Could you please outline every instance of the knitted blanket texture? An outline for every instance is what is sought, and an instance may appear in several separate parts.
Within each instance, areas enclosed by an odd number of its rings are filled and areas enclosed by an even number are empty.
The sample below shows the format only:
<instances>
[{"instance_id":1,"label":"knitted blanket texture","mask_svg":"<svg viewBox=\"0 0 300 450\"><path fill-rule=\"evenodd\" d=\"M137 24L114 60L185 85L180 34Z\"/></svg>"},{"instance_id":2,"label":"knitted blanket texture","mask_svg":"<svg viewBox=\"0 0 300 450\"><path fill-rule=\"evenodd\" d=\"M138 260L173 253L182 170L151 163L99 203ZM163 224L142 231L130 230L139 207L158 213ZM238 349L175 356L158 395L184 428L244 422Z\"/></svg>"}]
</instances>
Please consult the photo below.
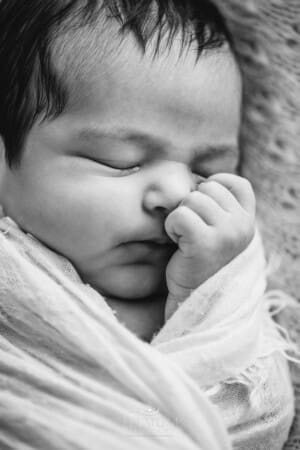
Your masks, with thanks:
<instances>
[{"instance_id":1,"label":"knitted blanket texture","mask_svg":"<svg viewBox=\"0 0 300 450\"><path fill-rule=\"evenodd\" d=\"M270 287L282 289L300 301L300 147L300 0L212 0L223 14L232 35L236 54L243 76L244 94L243 117L241 135L241 153L240 172L252 182L256 193L258 216L269 263L273 268L268 279ZM286 446L286 450L300 450L300 373L299 366L294 366L294 386L296 398L296 416L289 440ZM289 331L295 342L300 346L300 318L299 309L291 308L282 315L282 323Z\"/></svg>"},{"instance_id":2,"label":"knitted blanket texture","mask_svg":"<svg viewBox=\"0 0 300 450\"><path fill-rule=\"evenodd\" d=\"M300 300L300 153L299 146L300 134L300 0L212 0L223 14L232 35L236 54L243 77L244 93L243 116L241 134L241 151L240 172L252 182L257 196L258 214L267 251L274 261L274 268L278 265L278 272L274 271L270 281L273 287L281 288Z\"/></svg>"}]
</instances>

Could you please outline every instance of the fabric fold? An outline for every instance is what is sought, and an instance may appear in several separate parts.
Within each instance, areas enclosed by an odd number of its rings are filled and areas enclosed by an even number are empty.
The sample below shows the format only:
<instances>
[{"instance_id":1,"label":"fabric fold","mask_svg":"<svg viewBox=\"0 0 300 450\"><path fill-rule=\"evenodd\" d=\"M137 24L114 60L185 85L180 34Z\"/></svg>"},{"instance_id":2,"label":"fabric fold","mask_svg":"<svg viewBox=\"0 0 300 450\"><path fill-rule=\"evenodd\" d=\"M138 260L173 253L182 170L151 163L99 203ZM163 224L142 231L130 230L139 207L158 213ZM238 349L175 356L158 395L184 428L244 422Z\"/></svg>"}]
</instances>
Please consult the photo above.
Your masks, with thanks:
<instances>
[{"instance_id":1,"label":"fabric fold","mask_svg":"<svg viewBox=\"0 0 300 450\"><path fill-rule=\"evenodd\" d=\"M0 219L0 442L9 448L52 449L145 449L184 449L225 450L231 448L243 448L244 438L257 440L257 428L252 426L254 418L261 428L267 411L275 417L268 439L272 449L281 448L276 444L287 435L293 413L292 392L288 385L283 393L280 383L289 381L286 361L282 354L289 349L262 301L265 284L263 268L264 260L259 239L254 241L247 254L241 255L198 289L182 304L149 345L141 341L119 323L103 297L81 281L73 266L65 259L51 251L30 235L23 233L10 218ZM253 403L250 397L257 380L251 373L256 366L258 378L265 372L263 386ZM278 369L279 378L273 376L275 364ZM280 430L280 437L275 433L276 427Z\"/></svg>"}]
</instances>

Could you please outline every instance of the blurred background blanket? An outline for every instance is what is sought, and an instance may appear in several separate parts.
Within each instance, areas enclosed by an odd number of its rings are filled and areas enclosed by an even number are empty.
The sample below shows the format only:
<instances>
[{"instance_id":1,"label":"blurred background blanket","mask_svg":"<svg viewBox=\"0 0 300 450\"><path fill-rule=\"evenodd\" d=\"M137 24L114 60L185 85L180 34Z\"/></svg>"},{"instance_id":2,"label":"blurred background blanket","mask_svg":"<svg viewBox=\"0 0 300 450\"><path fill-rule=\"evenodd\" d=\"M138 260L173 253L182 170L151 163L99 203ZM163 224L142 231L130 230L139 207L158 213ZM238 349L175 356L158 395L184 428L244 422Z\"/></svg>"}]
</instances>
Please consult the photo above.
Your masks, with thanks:
<instances>
[{"instance_id":1,"label":"blurred background blanket","mask_svg":"<svg viewBox=\"0 0 300 450\"><path fill-rule=\"evenodd\" d=\"M268 287L284 291L300 301L300 119L300 0L211 0L221 12L231 33L236 56L243 76L244 95L243 104L243 115L240 144L241 156L239 172L251 181L256 194L258 215L268 262L272 269L268 277ZM300 446L300 374L299 365L293 365L294 390L296 397L296 415L286 450L298 450ZM281 313L278 319L289 331L291 338L300 345L300 317L299 308L288 308Z\"/></svg>"}]
</instances>

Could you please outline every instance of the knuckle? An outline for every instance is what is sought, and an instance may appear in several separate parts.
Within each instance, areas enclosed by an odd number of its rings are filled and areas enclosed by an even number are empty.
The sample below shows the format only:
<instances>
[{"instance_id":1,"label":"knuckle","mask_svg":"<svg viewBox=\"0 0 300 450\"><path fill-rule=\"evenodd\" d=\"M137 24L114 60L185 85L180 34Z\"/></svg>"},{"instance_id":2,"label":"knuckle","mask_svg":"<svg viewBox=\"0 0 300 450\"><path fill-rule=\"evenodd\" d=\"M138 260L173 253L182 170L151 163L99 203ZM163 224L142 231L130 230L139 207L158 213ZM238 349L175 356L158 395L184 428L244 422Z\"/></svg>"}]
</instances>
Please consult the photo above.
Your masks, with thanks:
<instances>
[{"instance_id":1,"label":"knuckle","mask_svg":"<svg viewBox=\"0 0 300 450\"><path fill-rule=\"evenodd\" d=\"M198 191L193 191L185 197L181 203L181 206L192 207L195 203L199 203L199 202L201 198L201 193Z\"/></svg>"},{"instance_id":2,"label":"knuckle","mask_svg":"<svg viewBox=\"0 0 300 450\"><path fill-rule=\"evenodd\" d=\"M219 183L217 183L217 181L212 180L208 180L202 183L198 186L198 191L201 192L209 192L216 189L217 188Z\"/></svg>"},{"instance_id":3,"label":"knuckle","mask_svg":"<svg viewBox=\"0 0 300 450\"><path fill-rule=\"evenodd\" d=\"M175 221L177 221L186 215L185 207L182 205L180 205L171 212L166 219L166 224L171 223Z\"/></svg>"},{"instance_id":4,"label":"knuckle","mask_svg":"<svg viewBox=\"0 0 300 450\"><path fill-rule=\"evenodd\" d=\"M198 201L201 195L198 190L197 190L190 192L186 198L183 200L189 202L194 201Z\"/></svg>"},{"instance_id":5,"label":"knuckle","mask_svg":"<svg viewBox=\"0 0 300 450\"><path fill-rule=\"evenodd\" d=\"M251 183L248 179L241 177L239 177L239 181L241 186L244 190L249 192L250 193L254 194L253 188Z\"/></svg>"}]
</instances>

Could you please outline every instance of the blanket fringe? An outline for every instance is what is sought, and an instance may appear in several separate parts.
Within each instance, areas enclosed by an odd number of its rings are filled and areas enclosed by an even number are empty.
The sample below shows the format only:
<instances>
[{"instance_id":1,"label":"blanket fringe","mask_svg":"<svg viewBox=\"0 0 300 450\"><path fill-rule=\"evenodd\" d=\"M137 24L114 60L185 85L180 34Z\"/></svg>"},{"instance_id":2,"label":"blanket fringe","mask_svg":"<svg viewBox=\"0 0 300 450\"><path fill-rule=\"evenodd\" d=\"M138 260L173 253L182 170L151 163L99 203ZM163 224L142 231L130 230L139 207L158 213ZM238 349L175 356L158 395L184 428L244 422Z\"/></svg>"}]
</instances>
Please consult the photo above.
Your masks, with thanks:
<instances>
[{"instance_id":1,"label":"blanket fringe","mask_svg":"<svg viewBox=\"0 0 300 450\"><path fill-rule=\"evenodd\" d=\"M296 300L288 294L280 290L270 290L264 294L263 299L265 320L264 332L262 336L262 341L265 348L262 356L255 361L255 363L248 367L241 373L224 381L224 382L213 388L208 390L209 395L214 394L219 390L222 389L222 385L233 384L237 383L246 386L250 392L250 400L253 406L259 406L260 400L260 394L262 386L266 383L270 372L265 367L263 359L277 352L286 360L290 363L300 364L300 348L291 338L287 329L275 321L275 318L283 311L288 308L294 308L300 319L300 306Z\"/></svg>"}]
</instances>

